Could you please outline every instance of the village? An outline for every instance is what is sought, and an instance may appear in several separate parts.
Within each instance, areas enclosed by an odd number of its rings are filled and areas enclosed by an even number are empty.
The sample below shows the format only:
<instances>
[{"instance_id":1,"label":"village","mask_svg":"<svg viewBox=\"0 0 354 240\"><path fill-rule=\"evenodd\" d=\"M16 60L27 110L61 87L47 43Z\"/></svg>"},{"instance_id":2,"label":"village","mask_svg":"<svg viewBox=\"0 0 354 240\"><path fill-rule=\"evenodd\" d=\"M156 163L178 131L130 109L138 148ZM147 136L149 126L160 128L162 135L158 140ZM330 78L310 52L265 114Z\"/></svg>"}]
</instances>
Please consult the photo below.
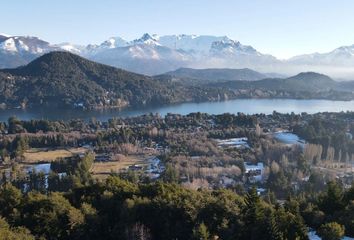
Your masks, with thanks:
<instances>
[{"instance_id":1,"label":"village","mask_svg":"<svg viewBox=\"0 0 354 240\"><path fill-rule=\"evenodd\" d=\"M350 118L341 116L340 121L345 123L345 135L349 148L346 153L331 146L325 151L321 145L313 143L304 139L300 130L314 119L325 119L320 113L315 117L311 115L284 115L276 113L269 115L222 115L216 116L197 113L186 116L175 114L169 114L164 117L156 115L147 115L133 118L113 119L108 122L91 122L87 123L80 121L64 124L61 131L52 131L28 132L25 128L25 123L18 122L10 122L2 125L1 143L16 141L12 146L18 145L14 149L4 146L8 151L1 150L1 168L8 171L12 169L24 169L28 172L43 172L48 176L52 170L51 163L68 159L83 158L89 154L93 155L93 161L88 170L99 182L113 174L123 177L134 176L142 181L177 181L187 188L198 189L202 188L209 189L228 188L237 190L256 186L259 194L266 194L270 191L277 193L279 197L285 197L284 190L294 192L299 191L310 184L317 184L320 188L322 183L309 183L312 174L321 174L325 180L334 179L341 179L348 188L353 178L353 151L351 147L353 122ZM59 123L45 123L55 125ZM23 126L12 126L15 124Z\"/></svg>"}]
</instances>

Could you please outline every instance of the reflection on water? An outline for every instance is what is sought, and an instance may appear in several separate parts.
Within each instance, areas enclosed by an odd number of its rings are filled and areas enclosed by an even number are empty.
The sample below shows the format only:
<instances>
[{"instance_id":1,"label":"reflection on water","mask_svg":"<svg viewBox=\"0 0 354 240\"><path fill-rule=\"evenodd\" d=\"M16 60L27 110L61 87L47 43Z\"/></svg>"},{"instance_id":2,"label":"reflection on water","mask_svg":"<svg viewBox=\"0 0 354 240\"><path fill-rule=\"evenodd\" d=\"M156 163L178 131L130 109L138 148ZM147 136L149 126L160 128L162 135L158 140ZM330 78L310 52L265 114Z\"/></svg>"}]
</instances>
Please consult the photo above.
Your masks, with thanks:
<instances>
[{"instance_id":1,"label":"reflection on water","mask_svg":"<svg viewBox=\"0 0 354 240\"><path fill-rule=\"evenodd\" d=\"M341 101L319 100L305 100L283 99L238 99L228 101L220 102L188 103L158 107L145 107L140 109L110 110L92 110L66 109L44 108L30 109L24 110L20 109L0 110L0 121L7 121L8 118L12 116L16 116L22 120L38 119L61 120L66 120L76 118L87 120L94 118L101 121L105 121L111 118L116 117L138 116L139 115L151 113L158 113L163 116L169 113L188 114L192 112L203 112L211 114L219 114L227 112L232 113L242 112L248 114L262 113L269 114L275 111L282 113L298 113L305 112L309 113L326 112L354 111L354 101Z\"/></svg>"}]
</instances>

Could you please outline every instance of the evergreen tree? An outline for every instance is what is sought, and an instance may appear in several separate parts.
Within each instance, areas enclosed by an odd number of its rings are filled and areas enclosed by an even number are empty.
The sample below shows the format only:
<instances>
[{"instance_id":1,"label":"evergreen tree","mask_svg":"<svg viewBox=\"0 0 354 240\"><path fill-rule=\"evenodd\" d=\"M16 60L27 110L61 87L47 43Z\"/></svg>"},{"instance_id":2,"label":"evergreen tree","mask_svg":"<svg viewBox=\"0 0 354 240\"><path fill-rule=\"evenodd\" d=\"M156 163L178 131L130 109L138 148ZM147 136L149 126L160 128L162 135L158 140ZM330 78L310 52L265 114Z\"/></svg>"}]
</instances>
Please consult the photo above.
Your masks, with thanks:
<instances>
[{"instance_id":1,"label":"evergreen tree","mask_svg":"<svg viewBox=\"0 0 354 240\"><path fill-rule=\"evenodd\" d=\"M264 213L263 208L261 204L261 200L259 196L255 187L254 187L246 194L245 199L245 206L243 211L244 217L245 230L244 233L244 239L260 239L262 235L262 231L264 226Z\"/></svg>"},{"instance_id":2,"label":"evergreen tree","mask_svg":"<svg viewBox=\"0 0 354 240\"><path fill-rule=\"evenodd\" d=\"M343 199L344 195L341 187L335 182L329 182L327 185L327 191L320 201L320 206L321 210L325 212L327 214L332 214L337 211L342 210L344 205L343 203Z\"/></svg>"},{"instance_id":3,"label":"evergreen tree","mask_svg":"<svg viewBox=\"0 0 354 240\"><path fill-rule=\"evenodd\" d=\"M268 239L273 240L282 240L284 239L283 235L279 229L278 225L276 221L275 217L273 213L271 213L269 217L268 215L267 225L268 237Z\"/></svg>"},{"instance_id":4,"label":"evergreen tree","mask_svg":"<svg viewBox=\"0 0 354 240\"><path fill-rule=\"evenodd\" d=\"M210 234L208 230L206 225L203 223L200 224L199 223L193 231L193 235L195 239L196 240L209 240L210 238Z\"/></svg>"},{"instance_id":5,"label":"evergreen tree","mask_svg":"<svg viewBox=\"0 0 354 240\"><path fill-rule=\"evenodd\" d=\"M318 229L318 233L320 237L324 240L340 240L344 236L345 230L344 226L341 225L335 222L332 222L324 224Z\"/></svg>"}]
</instances>

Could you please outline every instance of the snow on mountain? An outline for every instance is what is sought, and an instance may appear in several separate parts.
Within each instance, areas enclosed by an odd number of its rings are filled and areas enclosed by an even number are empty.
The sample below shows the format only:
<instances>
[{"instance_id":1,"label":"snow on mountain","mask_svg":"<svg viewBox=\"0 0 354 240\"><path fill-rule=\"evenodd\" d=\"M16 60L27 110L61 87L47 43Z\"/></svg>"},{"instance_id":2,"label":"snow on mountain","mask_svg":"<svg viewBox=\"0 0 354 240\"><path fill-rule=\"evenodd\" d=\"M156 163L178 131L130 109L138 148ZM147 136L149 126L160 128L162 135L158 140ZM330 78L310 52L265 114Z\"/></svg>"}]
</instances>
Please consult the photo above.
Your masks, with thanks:
<instances>
[{"instance_id":1,"label":"snow on mountain","mask_svg":"<svg viewBox=\"0 0 354 240\"><path fill-rule=\"evenodd\" d=\"M90 44L85 46L68 43L56 44L51 44L36 37L20 36L12 36L0 33L0 68L16 67L27 63L47 52L62 50L74 53L92 60L133 71L146 74L159 74L182 67L197 68L249 68L263 72L276 72L282 74L294 74L305 71L312 71L321 72L339 78L354 78L354 45L340 47L328 53L317 53L301 55L285 60L279 60L270 55L259 52L251 46L245 45L236 40L231 39L225 36L195 35L168 35L160 36L146 33L134 40L126 40L119 36L110 38L100 44Z\"/></svg>"},{"instance_id":2,"label":"snow on mountain","mask_svg":"<svg viewBox=\"0 0 354 240\"><path fill-rule=\"evenodd\" d=\"M222 37L203 35L204 36L194 35L187 35L184 34L180 35L168 35L159 37L158 41L161 45L174 49L180 49L186 51L201 52L208 53L213 43L214 42L223 40L228 39L228 38L224 36Z\"/></svg>"},{"instance_id":3,"label":"snow on mountain","mask_svg":"<svg viewBox=\"0 0 354 240\"><path fill-rule=\"evenodd\" d=\"M40 39L36 37L20 36L8 36L0 35L0 68L11 68L20 66L24 65L38 57L43 54L50 51L54 51L56 48L51 47L49 43Z\"/></svg>"},{"instance_id":4,"label":"snow on mountain","mask_svg":"<svg viewBox=\"0 0 354 240\"><path fill-rule=\"evenodd\" d=\"M90 57L95 61L125 69L139 73L153 75L167 71L173 70L181 66L185 66L186 63L190 61L190 56L181 51L176 50L157 44L155 39L145 38L138 41L130 42L129 46L108 49L98 52Z\"/></svg>"},{"instance_id":5,"label":"snow on mountain","mask_svg":"<svg viewBox=\"0 0 354 240\"><path fill-rule=\"evenodd\" d=\"M11 37L11 35L4 33L0 33L0 37L7 37L5 38Z\"/></svg>"},{"instance_id":6,"label":"snow on mountain","mask_svg":"<svg viewBox=\"0 0 354 240\"><path fill-rule=\"evenodd\" d=\"M150 34L146 33L141 37L142 38L136 39L134 40L129 43L130 46L139 45L143 45L141 44L155 46L160 46L160 45L157 40L157 39L151 36Z\"/></svg>"},{"instance_id":7,"label":"snow on mountain","mask_svg":"<svg viewBox=\"0 0 354 240\"><path fill-rule=\"evenodd\" d=\"M36 37L10 36L12 37L7 37L0 39L0 51L2 51L10 53L18 53L37 54L42 54L48 51L52 50L49 43L40 39Z\"/></svg>"},{"instance_id":8,"label":"snow on mountain","mask_svg":"<svg viewBox=\"0 0 354 240\"><path fill-rule=\"evenodd\" d=\"M242 45L239 41L235 41L230 39L224 39L222 40L213 42L210 51L213 55L220 55L218 56L241 54L252 55L256 55L261 56L261 54L254 49L254 48L250 46Z\"/></svg>"},{"instance_id":9,"label":"snow on mountain","mask_svg":"<svg viewBox=\"0 0 354 240\"><path fill-rule=\"evenodd\" d=\"M16 52L17 52L17 48L15 42L13 38L9 38L0 43L0 49L5 51Z\"/></svg>"},{"instance_id":10,"label":"snow on mountain","mask_svg":"<svg viewBox=\"0 0 354 240\"><path fill-rule=\"evenodd\" d=\"M141 73L148 74L158 74L176 69L182 67L230 67L234 68L247 67L255 67L255 58L264 56L250 46L242 45L240 42L232 40L225 36L191 35L168 35L164 36L152 35L145 33L140 38L130 41L128 41L120 37L112 37L98 45L91 45L83 46L67 43L52 45L37 38L29 37L5 37L0 42L0 48L7 54L12 53L18 55L20 59L17 64L22 64L46 52L60 50L68 51L85 57L95 61ZM0 66L11 67L16 66L16 59L11 61L9 65L6 64L6 56ZM22 57L26 54L26 58Z\"/></svg>"},{"instance_id":11,"label":"snow on mountain","mask_svg":"<svg viewBox=\"0 0 354 240\"><path fill-rule=\"evenodd\" d=\"M119 47L123 47L128 46L128 42L122 38L120 37L112 37L102 43L100 46L101 48L106 49L110 49Z\"/></svg>"},{"instance_id":12,"label":"snow on mountain","mask_svg":"<svg viewBox=\"0 0 354 240\"><path fill-rule=\"evenodd\" d=\"M337 48L332 51L325 53L316 53L300 55L289 59L287 62L295 64L310 65L321 65L344 66L352 66L354 63L354 45L350 45L352 46L344 46Z\"/></svg>"},{"instance_id":13,"label":"snow on mountain","mask_svg":"<svg viewBox=\"0 0 354 240\"><path fill-rule=\"evenodd\" d=\"M60 43L62 44L53 45L53 47L56 47L62 50L70 52L76 54L80 55L84 50L85 52L86 47L81 45L79 45L68 43Z\"/></svg>"},{"instance_id":14,"label":"snow on mountain","mask_svg":"<svg viewBox=\"0 0 354 240\"><path fill-rule=\"evenodd\" d=\"M123 43L127 45L123 47L107 48L102 48L103 43L97 48L95 53L89 56L93 60L110 65L123 68L145 74L157 74L172 70L181 67L195 67L199 68L208 67L225 67L236 68L245 67L256 68L259 62L272 64L276 59L268 55L264 55L260 53L251 46L244 45L239 42L224 36L173 35L162 36L152 35L146 33L141 38Z\"/></svg>"}]
</instances>

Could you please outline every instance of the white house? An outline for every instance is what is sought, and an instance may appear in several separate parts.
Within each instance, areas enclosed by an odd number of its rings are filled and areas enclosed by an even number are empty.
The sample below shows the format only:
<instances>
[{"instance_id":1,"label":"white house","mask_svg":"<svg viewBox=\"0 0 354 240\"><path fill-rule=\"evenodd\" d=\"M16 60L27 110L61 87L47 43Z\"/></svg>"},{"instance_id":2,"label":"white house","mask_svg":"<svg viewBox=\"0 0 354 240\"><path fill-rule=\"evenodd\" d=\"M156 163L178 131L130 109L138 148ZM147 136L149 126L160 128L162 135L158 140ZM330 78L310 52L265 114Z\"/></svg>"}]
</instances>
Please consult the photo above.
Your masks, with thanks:
<instances>
[{"instance_id":1,"label":"white house","mask_svg":"<svg viewBox=\"0 0 354 240\"><path fill-rule=\"evenodd\" d=\"M264 164L262 163L257 163L257 165L254 165L247 163L244 164L245 170L245 174L251 182L258 182L263 180L264 168Z\"/></svg>"}]
</instances>

